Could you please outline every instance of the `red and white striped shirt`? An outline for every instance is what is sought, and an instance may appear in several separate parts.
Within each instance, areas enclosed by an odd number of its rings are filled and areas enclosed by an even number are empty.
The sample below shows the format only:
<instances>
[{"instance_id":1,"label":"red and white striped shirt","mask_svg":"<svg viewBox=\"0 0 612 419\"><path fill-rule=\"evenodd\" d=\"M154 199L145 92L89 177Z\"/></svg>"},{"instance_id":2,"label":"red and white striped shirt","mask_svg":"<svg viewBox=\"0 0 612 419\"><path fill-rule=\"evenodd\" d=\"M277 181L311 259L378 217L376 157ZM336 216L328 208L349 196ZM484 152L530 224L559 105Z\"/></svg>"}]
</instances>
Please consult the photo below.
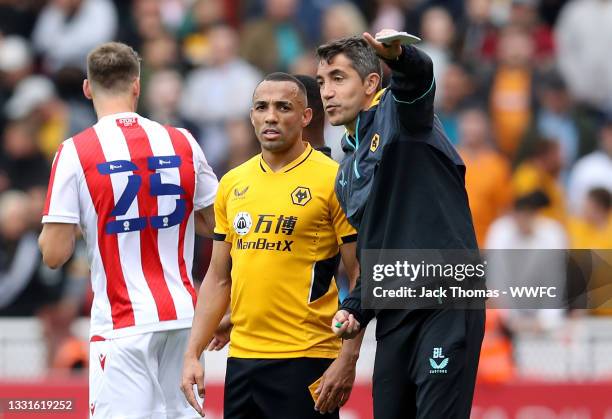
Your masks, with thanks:
<instances>
[{"instance_id":1,"label":"red and white striped shirt","mask_svg":"<svg viewBox=\"0 0 612 419\"><path fill-rule=\"evenodd\" d=\"M162 125L133 113L122 113L103 117L94 126L63 142L54 158L42 223L79 223L87 244L94 298L91 315L91 334L109 338L141 333L191 327L196 297L191 274L194 245L194 211L213 204L218 182L200 147L188 131Z\"/></svg>"}]
</instances>

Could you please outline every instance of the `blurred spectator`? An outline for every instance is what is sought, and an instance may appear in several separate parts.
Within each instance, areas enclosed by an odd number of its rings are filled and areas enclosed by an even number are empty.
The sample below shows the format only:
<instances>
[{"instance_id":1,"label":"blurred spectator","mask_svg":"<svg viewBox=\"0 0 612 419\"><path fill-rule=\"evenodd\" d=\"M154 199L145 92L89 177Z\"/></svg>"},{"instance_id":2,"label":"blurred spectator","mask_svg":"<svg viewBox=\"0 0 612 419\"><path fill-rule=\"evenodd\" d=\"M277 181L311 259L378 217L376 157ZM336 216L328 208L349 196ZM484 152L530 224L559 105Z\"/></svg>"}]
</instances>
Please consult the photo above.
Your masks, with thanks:
<instances>
[{"instance_id":1,"label":"blurred spectator","mask_svg":"<svg viewBox=\"0 0 612 419\"><path fill-rule=\"evenodd\" d=\"M190 12L189 6L192 4L193 0L188 1L182 0L159 0L161 17L165 27L174 32L178 30L182 24L186 15Z\"/></svg>"},{"instance_id":2,"label":"blurred spectator","mask_svg":"<svg viewBox=\"0 0 612 419\"><path fill-rule=\"evenodd\" d=\"M493 24L491 20L491 0L466 0L465 5L465 18L460 22L459 26L460 40L458 54L463 62L474 62L487 63L493 61L495 54L495 44L491 41L496 38L497 29Z\"/></svg>"},{"instance_id":3,"label":"blurred spectator","mask_svg":"<svg viewBox=\"0 0 612 419\"><path fill-rule=\"evenodd\" d=\"M311 76L315 76L318 64L316 58L313 54L309 52L305 52L291 64L289 74L303 74Z\"/></svg>"},{"instance_id":4,"label":"blurred spectator","mask_svg":"<svg viewBox=\"0 0 612 419\"><path fill-rule=\"evenodd\" d=\"M179 59L179 53L176 40L172 35L166 32L163 32L145 41L142 48L142 72L150 73L159 70L177 66Z\"/></svg>"},{"instance_id":5,"label":"blurred spectator","mask_svg":"<svg viewBox=\"0 0 612 419\"><path fill-rule=\"evenodd\" d=\"M44 76L31 76L19 83L6 105L7 116L13 120L25 120L35 132L34 136L41 151L51 160L60 142L64 140L69 136L83 129L85 124L93 119L90 105L80 100L61 100L57 95L54 84ZM63 69L58 74L59 76L67 69Z\"/></svg>"},{"instance_id":6,"label":"blurred spectator","mask_svg":"<svg viewBox=\"0 0 612 419\"><path fill-rule=\"evenodd\" d=\"M228 154L229 159L223 172L234 168L251 158L260 152L259 144L255 136L250 120L245 119L235 119L227 121L226 128L228 138L229 150Z\"/></svg>"},{"instance_id":7,"label":"blurred spectator","mask_svg":"<svg viewBox=\"0 0 612 419\"><path fill-rule=\"evenodd\" d=\"M167 30L162 19L162 10L160 0L134 0L134 1L117 4L119 15L119 24L117 39L131 46L138 51L142 51L144 44L148 41L156 39L166 34Z\"/></svg>"},{"instance_id":8,"label":"blurred spectator","mask_svg":"<svg viewBox=\"0 0 612 419\"><path fill-rule=\"evenodd\" d=\"M532 65L533 51L533 41L522 29L515 27L508 27L502 30L497 50L497 65L490 83L490 106L495 136L501 151L511 158L513 158L522 137L532 118L533 84L533 69Z\"/></svg>"},{"instance_id":9,"label":"blurred spectator","mask_svg":"<svg viewBox=\"0 0 612 419\"><path fill-rule=\"evenodd\" d=\"M371 32L374 34L383 29L388 28L397 28L399 31L405 27L405 14L401 7L403 2L400 0L376 0L377 6L376 14L371 25Z\"/></svg>"},{"instance_id":10,"label":"blurred spectator","mask_svg":"<svg viewBox=\"0 0 612 419\"><path fill-rule=\"evenodd\" d=\"M565 169L571 167L577 159L594 150L596 146L595 128L588 118L575 106L563 80L557 72L551 71L539 78L537 89L538 101L540 105L517 153L516 160L523 160L540 136L547 137L560 143Z\"/></svg>"},{"instance_id":11,"label":"blurred spectator","mask_svg":"<svg viewBox=\"0 0 612 419\"><path fill-rule=\"evenodd\" d=\"M7 35L17 35L25 38L30 36L35 23L40 1L8 0L2 0L0 3L0 34Z\"/></svg>"},{"instance_id":12,"label":"blurred spectator","mask_svg":"<svg viewBox=\"0 0 612 419\"><path fill-rule=\"evenodd\" d=\"M555 50L553 34L549 26L541 21L538 11L538 6L539 0L511 0L509 24L514 25L521 28L532 37L534 48L534 59L541 65L547 64L552 58Z\"/></svg>"},{"instance_id":13,"label":"blurred spectator","mask_svg":"<svg viewBox=\"0 0 612 419\"><path fill-rule=\"evenodd\" d=\"M55 89L53 84L47 77L35 75L22 80L16 86L12 95L7 102L4 109L7 116L13 120L25 118L39 106L51 100L55 95Z\"/></svg>"},{"instance_id":14,"label":"blurred spectator","mask_svg":"<svg viewBox=\"0 0 612 419\"><path fill-rule=\"evenodd\" d=\"M491 249L566 249L568 245L568 238L562 225L556 221L547 217L543 217L539 215L542 209L550 205L548 197L540 191L536 191L521 196L514 201L514 210L509 214L501 217L492 224L487 235L485 247Z\"/></svg>"},{"instance_id":15,"label":"blurred spectator","mask_svg":"<svg viewBox=\"0 0 612 419\"><path fill-rule=\"evenodd\" d=\"M500 41L500 35L506 27L515 27L521 29L531 39L533 44L535 64L542 67L549 65L555 51L553 35L549 25L541 20L538 11L539 0L504 0L500 1L482 0L469 0L466 5L467 19L461 27L465 37L461 50L463 59L481 59L490 60L494 55Z\"/></svg>"},{"instance_id":16,"label":"blurred spectator","mask_svg":"<svg viewBox=\"0 0 612 419\"><path fill-rule=\"evenodd\" d=\"M578 101L583 102L595 107L606 108L612 108L612 57L607 40L612 39L612 2L599 0L571 0L562 10L558 20L555 33L558 50L558 59L561 71L567 82L572 93Z\"/></svg>"},{"instance_id":17,"label":"blurred spectator","mask_svg":"<svg viewBox=\"0 0 612 419\"><path fill-rule=\"evenodd\" d=\"M436 93L440 98L436 109L436 113L440 120L450 141L455 145L459 142L458 123L459 112L473 97L475 88L473 78L464 66L457 62L448 65L442 79L437 81L440 87Z\"/></svg>"},{"instance_id":18,"label":"blurred spectator","mask_svg":"<svg viewBox=\"0 0 612 419\"><path fill-rule=\"evenodd\" d=\"M304 45L314 46L319 44L322 38L322 18L326 9L339 2L344 2L348 0L311 0L307 1L299 0L296 12L296 23L298 26ZM234 0L232 1L242 4L246 3L238 0ZM256 1L262 2L261 0ZM226 8L226 10L231 8Z\"/></svg>"},{"instance_id":19,"label":"blurred spectator","mask_svg":"<svg viewBox=\"0 0 612 419\"><path fill-rule=\"evenodd\" d=\"M146 94L150 87L152 74L159 71L178 67L179 57L179 53L176 39L169 33L163 32L156 36L145 41L142 46L141 83L141 91ZM148 112L147 106L147 102L139 102L139 109L146 113Z\"/></svg>"},{"instance_id":20,"label":"blurred spectator","mask_svg":"<svg viewBox=\"0 0 612 419\"><path fill-rule=\"evenodd\" d=\"M214 51L211 47L208 31L214 26L225 22L225 17L222 0L197 0L193 5L190 13L186 14L179 31L179 35L182 39L182 50L183 54L189 63L194 66L205 65L211 61Z\"/></svg>"},{"instance_id":21,"label":"blurred spectator","mask_svg":"<svg viewBox=\"0 0 612 419\"><path fill-rule=\"evenodd\" d=\"M7 125L3 134L3 153L5 161L1 165L5 171L7 176L10 188L17 189L24 191L34 187L47 184L50 171L48 160L40 151L37 145L35 128L26 121L13 121Z\"/></svg>"},{"instance_id":22,"label":"blurred spectator","mask_svg":"<svg viewBox=\"0 0 612 419\"><path fill-rule=\"evenodd\" d=\"M57 120L56 124L59 128L56 130L50 130L49 139L43 139L42 143L48 147L56 141L63 141L68 137L82 131L96 122L96 116L90 101L83 95L83 81L87 75L80 69L73 67L66 67L55 73L53 80L57 94L53 101L43 107L42 112L38 112L37 119L44 124L44 120ZM55 150L49 149L44 149L45 153L49 156L54 156ZM59 140L53 137L53 135L59 136Z\"/></svg>"},{"instance_id":23,"label":"blurred spectator","mask_svg":"<svg viewBox=\"0 0 612 419\"><path fill-rule=\"evenodd\" d=\"M181 110L183 115L198 124L199 130L197 137L206 153L208 161L216 171L225 164L228 157L228 139L225 125L227 121L247 117L251 106L251 100L252 94L261 77L257 70L237 56L238 35L230 26L219 25L209 31L211 46L215 52L210 67L195 69L187 75L181 103Z\"/></svg>"},{"instance_id":24,"label":"blurred spectator","mask_svg":"<svg viewBox=\"0 0 612 419\"><path fill-rule=\"evenodd\" d=\"M496 220L490 227L486 241L486 248L495 250L487 252L487 286L493 289L506 289L510 286L528 286L536 284L546 284L546 286L556 286L558 296L565 295L565 252L538 251L541 249L567 249L569 242L563 226L555 220L538 215L542 209L549 205L549 200L543 192L537 191L522 196L515 200L514 209L511 213ZM564 311L559 309L536 309L530 310L520 309L507 312L505 322L513 333L530 332L542 332L556 328L563 323ZM498 308L523 308L525 303L517 299L503 297L494 303L504 305ZM509 249L504 251L494 249Z\"/></svg>"},{"instance_id":25,"label":"blurred spectator","mask_svg":"<svg viewBox=\"0 0 612 419\"><path fill-rule=\"evenodd\" d=\"M307 75L294 75L303 84L306 89L308 107L312 109L312 117L310 122L303 130L303 139L309 142L313 148L322 152L331 157L331 149L325 145L324 133L325 117L325 113L320 92L319 86L315 78Z\"/></svg>"},{"instance_id":26,"label":"blurred spectator","mask_svg":"<svg viewBox=\"0 0 612 419\"><path fill-rule=\"evenodd\" d=\"M246 24L242 30L241 55L264 73L268 73L276 71L288 71L290 64L302 54L304 48L301 34L295 28L294 20L297 8L297 0L265 0L265 15Z\"/></svg>"},{"instance_id":27,"label":"blurred spectator","mask_svg":"<svg viewBox=\"0 0 612 419\"><path fill-rule=\"evenodd\" d=\"M453 21L449 13L445 8L439 7L432 7L423 14L421 22L421 32L423 41L417 46L431 57L433 63L434 75L435 80L439 82L442 80L452 55L452 44L454 40L455 32ZM439 106L441 95L436 95L434 102L436 106Z\"/></svg>"},{"instance_id":28,"label":"blurred spectator","mask_svg":"<svg viewBox=\"0 0 612 419\"><path fill-rule=\"evenodd\" d=\"M58 346L59 341L64 339L68 326L58 327L58 319L65 317L59 315L67 278L63 270L51 270L42 264L37 242L37 230L40 220L40 213L26 193L15 191L8 191L0 195L0 316L30 316L37 315L41 321L47 352L47 365L50 365ZM68 324L74 319L77 311L73 311Z\"/></svg>"},{"instance_id":29,"label":"blurred spectator","mask_svg":"<svg viewBox=\"0 0 612 419\"><path fill-rule=\"evenodd\" d=\"M463 19L465 12L465 7L464 0L429 0L421 2L421 7L429 7L427 6L436 7L444 7L449 13L452 16L456 19L459 20ZM405 5L411 1L402 0L402 4Z\"/></svg>"},{"instance_id":30,"label":"blurred spectator","mask_svg":"<svg viewBox=\"0 0 612 419\"><path fill-rule=\"evenodd\" d=\"M568 185L568 202L571 210L575 213L579 212L589 190L598 187L603 187L612 193L612 117L608 116L602 125L599 132L599 149L583 157L577 161L570 173Z\"/></svg>"},{"instance_id":31,"label":"blurred spectator","mask_svg":"<svg viewBox=\"0 0 612 419\"><path fill-rule=\"evenodd\" d=\"M27 40L18 36L8 36L0 39L0 74L2 82L2 89L13 88L17 83L32 73L32 55L30 46Z\"/></svg>"},{"instance_id":32,"label":"blurred spectator","mask_svg":"<svg viewBox=\"0 0 612 419\"><path fill-rule=\"evenodd\" d=\"M3 38L0 33L0 110L4 110L7 101L17 84L31 74L33 69L33 60L30 46L27 40L18 36L7 36ZM0 112L0 131L3 131L6 116L5 112Z\"/></svg>"},{"instance_id":33,"label":"blurred spectator","mask_svg":"<svg viewBox=\"0 0 612 419\"><path fill-rule=\"evenodd\" d=\"M359 9L352 3L345 1L329 6L325 11L322 18L322 38L321 43L327 43L333 40L349 36L360 35L367 30L367 24Z\"/></svg>"},{"instance_id":34,"label":"blurred spectator","mask_svg":"<svg viewBox=\"0 0 612 419\"><path fill-rule=\"evenodd\" d=\"M193 123L183 118L179 111L179 106L181 97L183 90L183 82L181 76L177 71L168 69L158 71L152 74L149 79L149 87L146 92L144 100L148 112L147 114L149 118L164 124L186 128L191 131L195 131L197 128Z\"/></svg>"},{"instance_id":35,"label":"blurred spectator","mask_svg":"<svg viewBox=\"0 0 612 419\"><path fill-rule=\"evenodd\" d=\"M322 14L321 21L321 31L320 42L325 43L343 37L361 34L367 30L367 24L364 17L359 9L353 3L346 1L341 1L327 6ZM300 57L296 58L290 66L290 74L302 74L311 76L315 76L318 64L312 51L304 51Z\"/></svg>"},{"instance_id":36,"label":"blurred spectator","mask_svg":"<svg viewBox=\"0 0 612 419\"><path fill-rule=\"evenodd\" d=\"M571 247L575 249L612 249L612 201L611 192L603 188L596 188L589 191L586 197L580 216L570 219L568 226L571 244Z\"/></svg>"},{"instance_id":37,"label":"blurred spectator","mask_svg":"<svg viewBox=\"0 0 612 419\"><path fill-rule=\"evenodd\" d=\"M28 285L36 272L41 266L36 233L31 230L32 221L29 217L30 211L28 196L23 192L13 190L0 194L0 313L7 314L15 311L17 315L22 314L32 315L32 312L22 307L12 307L19 296Z\"/></svg>"},{"instance_id":38,"label":"blurred spectator","mask_svg":"<svg viewBox=\"0 0 612 419\"><path fill-rule=\"evenodd\" d=\"M184 38L192 34L201 33L213 26L225 22L225 17L223 0L197 0L190 2L192 3L190 12L185 14L181 23L178 33L179 36Z\"/></svg>"},{"instance_id":39,"label":"blurred spectator","mask_svg":"<svg viewBox=\"0 0 612 419\"><path fill-rule=\"evenodd\" d=\"M501 1L481 0L467 0L466 5L466 12L467 18L461 26L464 39L462 40L461 57L466 60L482 59L489 61L494 55L500 41L500 33L506 27L516 27L521 29L525 34L531 38L533 45L533 56L537 65L543 67L549 65L554 55L555 50L553 33L550 25L542 20L539 14L538 5L543 2L539 0L505 0Z\"/></svg>"},{"instance_id":40,"label":"blurred spectator","mask_svg":"<svg viewBox=\"0 0 612 419\"><path fill-rule=\"evenodd\" d=\"M489 125L487 115L481 109L473 108L462 112L459 119L460 142L459 151L466 165L466 177L465 181L477 240L480 246L484 245L487 232L491 223L505 212L511 202L511 190L509 186L510 176L510 165L505 157L493 149L491 142Z\"/></svg>"},{"instance_id":41,"label":"blurred spectator","mask_svg":"<svg viewBox=\"0 0 612 419\"><path fill-rule=\"evenodd\" d=\"M595 315L612 315L612 285L610 273L612 265L612 220L612 194L605 188L594 188L587 193L580 215L571 219L568 226L572 249L589 249L589 252L573 252L572 256L576 259L587 258L583 266L589 266L587 283L588 307L594 309L591 313ZM583 284L585 280L581 271L579 284Z\"/></svg>"},{"instance_id":42,"label":"blurred spectator","mask_svg":"<svg viewBox=\"0 0 612 419\"><path fill-rule=\"evenodd\" d=\"M562 167L562 158L559 143L555 141L547 139L540 139L534 146L531 154L528 159L517 168L513 176L512 181L513 192L514 196L519 197L535 192L539 192L547 196L548 204L541 210L540 214L544 216L549 217L561 223L566 221L566 215L565 197L563 189L559 181L559 177Z\"/></svg>"},{"instance_id":43,"label":"blurred spectator","mask_svg":"<svg viewBox=\"0 0 612 419\"><path fill-rule=\"evenodd\" d=\"M75 66L85 70L87 52L100 43L112 40L117 29L117 16L113 3L109 0L51 0L42 11L36 23L32 37L35 49L43 55L48 70L55 71L66 66Z\"/></svg>"}]
</instances>

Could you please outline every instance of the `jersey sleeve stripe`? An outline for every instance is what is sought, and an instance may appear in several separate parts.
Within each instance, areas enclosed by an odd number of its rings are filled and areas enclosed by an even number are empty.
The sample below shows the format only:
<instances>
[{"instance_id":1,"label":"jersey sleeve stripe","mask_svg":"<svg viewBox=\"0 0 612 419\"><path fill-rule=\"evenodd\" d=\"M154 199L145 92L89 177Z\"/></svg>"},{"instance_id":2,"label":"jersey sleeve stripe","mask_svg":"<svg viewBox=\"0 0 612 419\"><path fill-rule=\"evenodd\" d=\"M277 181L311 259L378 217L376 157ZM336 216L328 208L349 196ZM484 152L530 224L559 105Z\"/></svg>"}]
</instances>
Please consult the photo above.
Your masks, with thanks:
<instances>
[{"instance_id":1,"label":"jersey sleeve stripe","mask_svg":"<svg viewBox=\"0 0 612 419\"><path fill-rule=\"evenodd\" d=\"M183 133L174 127L168 126L166 127L176 154L180 156L184 159L183 164L179 167L180 183L185 192L184 198L186 202L186 216L180 224L178 248L178 261L179 269L183 284L191 296L195 308L196 301L196 293L186 268L184 247L187 224L192 213L195 190L195 170L193 158L193 150L188 140Z\"/></svg>"},{"instance_id":2,"label":"jersey sleeve stripe","mask_svg":"<svg viewBox=\"0 0 612 419\"><path fill-rule=\"evenodd\" d=\"M341 237L342 244L346 244L351 243L357 241L358 235L356 234L352 234L350 235L349 235Z\"/></svg>"},{"instance_id":3,"label":"jersey sleeve stripe","mask_svg":"<svg viewBox=\"0 0 612 419\"><path fill-rule=\"evenodd\" d=\"M176 308L165 278L164 271L160 258L158 243L158 230L149 226L140 231L141 263L144 276L155 302L158 314L159 321L177 320ZM146 217L157 213L158 208L157 197L150 194L150 172L147 165L148 157L153 156L149 137L140 124L129 126L119 125L126 142L130 155L131 160L139 168L133 173L142 177L142 186L137 193L137 199L140 217Z\"/></svg>"},{"instance_id":4,"label":"jersey sleeve stripe","mask_svg":"<svg viewBox=\"0 0 612 419\"><path fill-rule=\"evenodd\" d=\"M106 161L95 129L92 127L74 137L74 142L78 157L84 173L87 186L98 217L97 225L99 249L107 281L107 293L111 308L111 313L114 329L135 325L134 313L121 265L117 235L111 234L105 234L105 222L114 220L114 216L110 215L114 205L113 191L110 177L102 175L97 171L97 163ZM110 196L103 196L110 193Z\"/></svg>"},{"instance_id":5,"label":"jersey sleeve stripe","mask_svg":"<svg viewBox=\"0 0 612 419\"><path fill-rule=\"evenodd\" d=\"M64 144L62 143L59 147L52 166L47 193L43 214L43 216L47 216L49 212L50 203L52 194L55 176L56 171L57 167L61 154Z\"/></svg>"},{"instance_id":6,"label":"jersey sleeve stripe","mask_svg":"<svg viewBox=\"0 0 612 419\"><path fill-rule=\"evenodd\" d=\"M226 234L214 233L213 232L213 237L212 235L213 240L218 241L225 241L226 237Z\"/></svg>"}]
</instances>

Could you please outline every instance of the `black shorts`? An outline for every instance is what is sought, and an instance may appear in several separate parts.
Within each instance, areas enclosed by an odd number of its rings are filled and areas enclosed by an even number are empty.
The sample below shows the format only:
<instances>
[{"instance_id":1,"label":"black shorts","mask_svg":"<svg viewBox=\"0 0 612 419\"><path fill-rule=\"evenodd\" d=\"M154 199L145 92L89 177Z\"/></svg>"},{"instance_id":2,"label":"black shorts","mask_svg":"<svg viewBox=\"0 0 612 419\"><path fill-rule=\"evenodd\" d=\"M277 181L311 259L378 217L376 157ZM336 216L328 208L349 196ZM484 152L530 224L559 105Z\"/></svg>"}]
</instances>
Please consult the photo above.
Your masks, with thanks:
<instances>
[{"instance_id":1,"label":"black shorts","mask_svg":"<svg viewBox=\"0 0 612 419\"><path fill-rule=\"evenodd\" d=\"M416 310L407 317L406 322L392 332L380 338L377 344L373 382L374 419L469 419L470 415L481 345L484 333L485 310L449 310Z\"/></svg>"},{"instance_id":2,"label":"black shorts","mask_svg":"<svg viewBox=\"0 0 612 419\"><path fill-rule=\"evenodd\" d=\"M308 358L274 359L258 359L228 358L226 372L224 398L224 419L339 419L338 411L323 415L314 410L314 403L308 387L320 378L334 359Z\"/></svg>"}]
</instances>

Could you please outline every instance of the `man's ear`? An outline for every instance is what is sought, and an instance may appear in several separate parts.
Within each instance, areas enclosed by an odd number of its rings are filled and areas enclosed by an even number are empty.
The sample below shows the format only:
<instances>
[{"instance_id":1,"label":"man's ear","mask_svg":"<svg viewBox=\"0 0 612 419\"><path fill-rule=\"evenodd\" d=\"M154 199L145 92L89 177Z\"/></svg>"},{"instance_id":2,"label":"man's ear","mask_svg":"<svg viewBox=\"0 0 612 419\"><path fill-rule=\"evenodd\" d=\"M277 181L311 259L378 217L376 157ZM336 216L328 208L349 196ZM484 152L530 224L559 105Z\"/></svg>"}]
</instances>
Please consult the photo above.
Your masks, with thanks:
<instances>
[{"instance_id":1,"label":"man's ear","mask_svg":"<svg viewBox=\"0 0 612 419\"><path fill-rule=\"evenodd\" d=\"M379 89L380 84L381 80L380 79L380 75L376 73L369 73L365 80L366 94L367 95L374 95Z\"/></svg>"},{"instance_id":2,"label":"man's ear","mask_svg":"<svg viewBox=\"0 0 612 419\"><path fill-rule=\"evenodd\" d=\"M255 127L254 121L253 118L253 108L251 108L249 112L249 115L250 121L253 127Z\"/></svg>"},{"instance_id":3,"label":"man's ear","mask_svg":"<svg viewBox=\"0 0 612 419\"><path fill-rule=\"evenodd\" d=\"M140 78L136 78L133 84L133 92L134 96L138 98L140 96L141 86L140 82Z\"/></svg>"},{"instance_id":4,"label":"man's ear","mask_svg":"<svg viewBox=\"0 0 612 419\"><path fill-rule=\"evenodd\" d=\"M88 79L84 79L82 88L84 96L88 99L91 100L93 99L92 91L91 90L91 86Z\"/></svg>"},{"instance_id":5,"label":"man's ear","mask_svg":"<svg viewBox=\"0 0 612 419\"><path fill-rule=\"evenodd\" d=\"M311 121L313 116L313 112L311 108L305 108L303 113L302 122L302 126L303 128L307 126L308 126Z\"/></svg>"}]
</instances>

